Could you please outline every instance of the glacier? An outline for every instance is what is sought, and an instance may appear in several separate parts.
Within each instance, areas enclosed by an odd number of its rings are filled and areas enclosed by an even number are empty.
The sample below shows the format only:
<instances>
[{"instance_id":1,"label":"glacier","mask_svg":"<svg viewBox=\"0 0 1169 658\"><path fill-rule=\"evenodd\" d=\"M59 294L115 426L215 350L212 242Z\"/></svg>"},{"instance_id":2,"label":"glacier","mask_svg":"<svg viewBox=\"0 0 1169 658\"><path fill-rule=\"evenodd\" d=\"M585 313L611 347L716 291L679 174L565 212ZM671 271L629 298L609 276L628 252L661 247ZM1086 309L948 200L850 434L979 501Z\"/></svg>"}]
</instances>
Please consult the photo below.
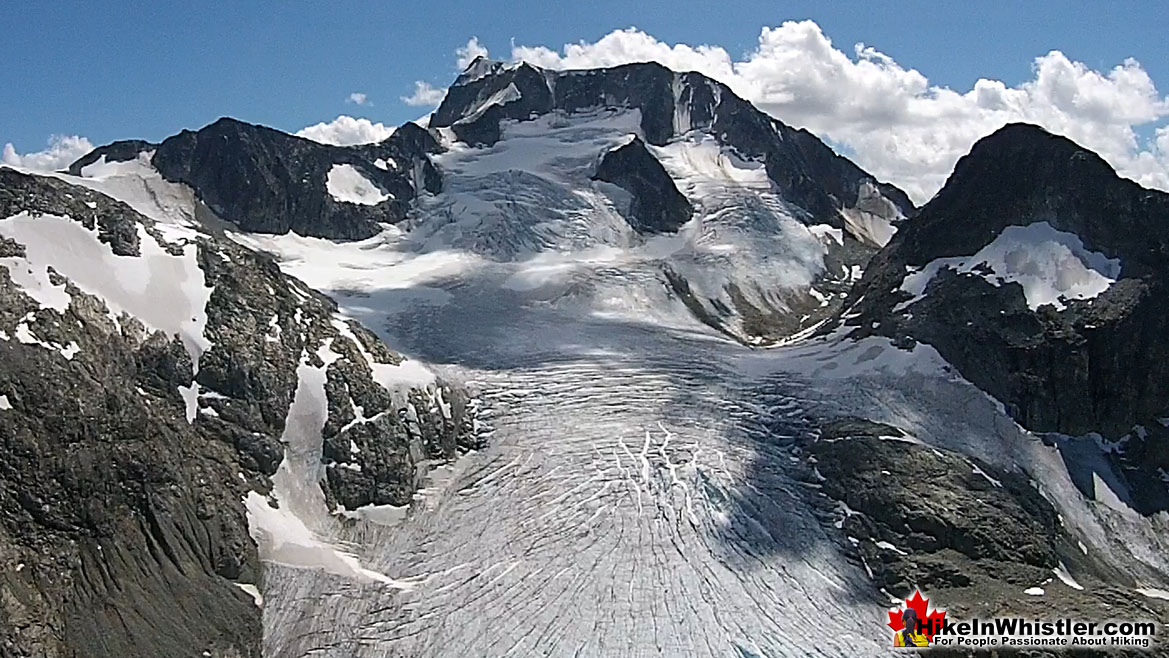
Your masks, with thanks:
<instances>
[{"instance_id":1,"label":"glacier","mask_svg":"<svg viewBox=\"0 0 1169 658\"><path fill-rule=\"evenodd\" d=\"M885 655L888 596L875 590L865 565L845 557L825 518L830 513L795 448L825 418L852 415L895 424L926 445L953 450L1008 469L1024 462L1084 547L1126 565L1159 593L1169 571L1160 526L1082 496L1057 451L1015 424L1000 404L958 376L932 348L898 349L884 339L800 335L769 349L751 348L731 287L753 306L795 314L822 305L816 285L831 273L827 257L839 234L798 221L798 213L767 185L758 163L746 161L696 133L654 150L681 190L700 202L694 219L676 234L639 237L624 220L622 190L588 179L599 155L639 132L637 111L603 111L504 124L503 139L489 148L467 148L444 129L447 151L434 157L444 174L444 191L422 197L405 221L363 241L341 243L315 238L248 234L217 224L240 244L275 254L283 270L335 298L344 317L358 319L422 367L383 375L414 383L439 373L476 391L484 448L435 467L409 509L328 512L320 491L321 370L304 365L286 431L287 454L275 481L280 512L251 497L246 501L267 566L261 590L265 656L735 656L742 657ZM175 231L206 222L189 192L137 162L87 178L64 177L118 197ZM725 332L700 321L664 275L667 271L684 279L703 308L726 317Z\"/></svg>"}]
</instances>

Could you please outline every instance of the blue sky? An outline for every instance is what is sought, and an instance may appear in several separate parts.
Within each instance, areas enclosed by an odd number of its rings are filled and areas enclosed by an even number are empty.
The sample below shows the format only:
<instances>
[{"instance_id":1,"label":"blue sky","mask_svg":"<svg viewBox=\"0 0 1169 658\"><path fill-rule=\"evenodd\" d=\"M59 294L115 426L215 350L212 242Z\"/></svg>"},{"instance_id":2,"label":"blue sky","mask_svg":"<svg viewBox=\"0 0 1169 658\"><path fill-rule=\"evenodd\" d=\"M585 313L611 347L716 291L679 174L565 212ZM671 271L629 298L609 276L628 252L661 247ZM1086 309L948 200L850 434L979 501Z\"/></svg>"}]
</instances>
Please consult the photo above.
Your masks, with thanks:
<instances>
[{"instance_id":1,"label":"blue sky","mask_svg":"<svg viewBox=\"0 0 1169 658\"><path fill-rule=\"evenodd\" d=\"M1169 40L1164 39L1165 11L1160 2L1082 2L1053 7L1048 3L988 2L733 2L678 1L662 3L595 0L588 2L286 2L209 3L205 2L0 2L7 65L0 67L0 86L7 100L0 107L0 142L13 142L19 151L39 150L52 133L85 135L96 144L130 136L157 140L184 128L197 128L224 114L292 131L346 112L396 124L426 112L399 102L417 79L444 86L454 76L454 50L475 35L494 53L506 55L512 42L558 48L566 42L594 41L614 29L635 26L663 41L718 44L735 57L754 49L761 27L793 19L813 18L837 47L846 50L863 41L928 76L931 83L966 91L978 77L992 77L1014 85L1030 76L1032 59L1056 48L1094 68L1105 70L1132 56L1139 60L1162 92L1169 88ZM358 108L344 101L351 92L365 92L374 106Z\"/></svg>"}]
</instances>

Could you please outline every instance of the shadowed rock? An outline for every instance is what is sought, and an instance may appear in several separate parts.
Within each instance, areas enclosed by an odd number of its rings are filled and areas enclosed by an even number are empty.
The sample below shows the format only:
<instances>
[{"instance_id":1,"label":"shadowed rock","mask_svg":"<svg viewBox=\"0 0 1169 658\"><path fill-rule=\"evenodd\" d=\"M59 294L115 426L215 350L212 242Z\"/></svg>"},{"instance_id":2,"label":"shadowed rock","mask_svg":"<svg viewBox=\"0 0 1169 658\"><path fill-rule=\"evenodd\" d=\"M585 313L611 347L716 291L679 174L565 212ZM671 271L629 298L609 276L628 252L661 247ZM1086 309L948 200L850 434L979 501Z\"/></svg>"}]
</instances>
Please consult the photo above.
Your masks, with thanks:
<instances>
[{"instance_id":1,"label":"shadowed rock","mask_svg":"<svg viewBox=\"0 0 1169 658\"><path fill-rule=\"evenodd\" d=\"M860 335L873 331L902 339L912 338L934 345L965 377L1006 404L1013 417L1030 430L1081 434L1097 430L1114 437L1169 410L1169 243L1169 195L1120 178L1098 155L1034 126L1009 125L979 142L958 164L946 186L893 239L887 248L875 257L851 295ZM942 267L929 283L922 299L898 310L894 307L913 298L900 288L907 273L940 258L974 255L1010 226L1046 222L1056 230L1077 235L1086 249L1120 261L1119 279L1094 299L1067 299L1064 311L1050 305L1030 309L1021 284L1009 282L997 285L976 272L962 273Z\"/></svg>"},{"instance_id":2,"label":"shadowed rock","mask_svg":"<svg viewBox=\"0 0 1169 658\"><path fill-rule=\"evenodd\" d=\"M198 131L184 131L155 145L139 141L120 141L97 149L72 164L68 170L75 175L104 156L109 161L131 160L145 150L155 150L151 163L166 180L188 184L203 203L219 216L246 231L279 234L294 232L300 235L345 240L364 239L381 231L380 224L400 222L416 195L441 189L441 176L427 156L441 150L430 133L409 122L381 143L355 146L337 146L319 143L268 128L224 117ZM371 206L339 200L328 193L326 180L335 165L349 165L387 198Z\"/></svg>"},{"instance_id":3,"label":"shadowed rock","mask_svg":"<svg viewBox=\"0 0 1169 658\"><path fill-rule=\"evenodd\" d=\"M634 137L629 143L607 152L602 159L593 178L620 186L632 195L631 216L634 230L644 234L675 232L690 219L692 212L691 205L679 191L661 164L646 148L640 138Z\"/></svg>"}]
</instances>

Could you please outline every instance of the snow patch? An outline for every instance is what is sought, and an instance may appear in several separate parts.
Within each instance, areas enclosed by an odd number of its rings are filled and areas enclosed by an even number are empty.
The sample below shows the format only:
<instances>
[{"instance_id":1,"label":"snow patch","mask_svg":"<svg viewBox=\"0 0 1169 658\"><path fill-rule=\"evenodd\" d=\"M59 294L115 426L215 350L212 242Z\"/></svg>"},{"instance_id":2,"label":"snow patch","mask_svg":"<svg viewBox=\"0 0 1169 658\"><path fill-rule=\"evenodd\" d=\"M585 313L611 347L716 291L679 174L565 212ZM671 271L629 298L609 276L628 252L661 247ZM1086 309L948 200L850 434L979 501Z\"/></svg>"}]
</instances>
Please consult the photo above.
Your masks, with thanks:
<instances>
[{"instance_id":1,"label":"snow patch","mask_svg":"<svg viewBox=\"0 0 1169 658\"><path fill-rule=\"evenodd\" d=\"M199 392L199 384L195 381L189 386L181 386L177 387L184 402L186 419L189 423L193 422L199 410L198 406Z\"/></svg>"},{"instance_id":2,"label":"snow patch","mask_svg":"<svg viewBox=\"0 0 1169 658\"><path fill-rule=\"evenodd\" d=\"M74 356L80 352L80 348L75 341L70 341L69 344L59 348L59 351L66 360L72 360Z\"/></svg>"},{"instance_id":3,"label":"snow patch","mask_svg":"<svg viewBox=\"0 0 1169 658\"><path fill-rule=\"evenodd\" d=\"M772 185L763 162L743 159L725 148L712 136L703 134L675 141L665 146L650 148L670 173L680 184L680 189L690 199L700 199L708 194L722 192L728 186L766 191L770 190Z\"/></svg>"},{"instance_id":4,"label":"snow patch","mask_svg":"<svg viewBox=\"0 0 1169 658\"><path fill-rule=\"evenodd\" d=\"M80 173L83 178L104 178L136 174L140 173L143 168L152 169L151 161L156 151L151 150L138 153L136 157L129 160L118 162L107 161L106 156L102 155L94 162L82 168Z\"/></svg>"},{"instance_id":5,"label":"snow patch","mask_svg":"<svg viewBox=\"0 0 1169 658\"><path fill-rule=\"evenodd\" d=\"M9 410L13 408L7 396L8 395L0 395L0 410Z\"/></svg>"},{"instance_id":6,"label":"snow patch","mask_svg":"<svg viewBox=\"0 0 1169 658\"><path fill-rule=\"evenodd\" d=\"M53 285L50 280L48 272L49 264L43 264L33 265L24 258L18 257L0 258L0 265L7 269L14 284L20 288L43 308L50 308L63 313L67 308L71 300L64 283L60 285Z\"/></svg>"},{"instance_id":7,"label":"snow patch","mask_svg":"<svg viewBox=\"0 0 1169 658\"><path fill-rule=\"evenodd\" d=\"M493 106L502 106L520 99L522 95L514 83L509 83L507 87L494 93L484 101L472 112L455 123L469 123L478 119L489 110Z\"/></svg>"},{"instance_id":8,"label":"snow patch","mask_svg":"<svg viewBox=\"0 0 1169 658\"><path fill-rule=\"evenodd\" d=\"M1060 581L1072 588L1081 591L1085 588L1075 580L1067 569L1066 565L1061 561L1053 571Z\"/></svg>"},{"instance_id":9,"label":"snow patch","mask_svg":"<svg viewBox=\"0 0 1169 658\"><path fill-rule=\"evenodd\" d=\"M826 224L808 225L809 230L827 244L829 237L839 245L843 245L843 229L833 227Z\"/></svg>"},{"instance_id":10,"label":"snow patch","mask_svg":"<svg viewBox=\"0 0 1169 658\"><path fill-rule=\"evenodd\" d=\"M364 521L379 525L392 526L406 519L409 511L409 506L375 505L370 504L349 511L338 505L337 514L346 518Z\"/></svg>"},{"instance_id":11,"label":"snow patch","mask_svg":"<svg viewBox=\"0 0 1169 658\"><path fill-rule=\"evenodd\" d=\"M410 589L414 586L407 582L394 580L382 574L362 567L357 557L322 539L314 533L286 506L272 507L264 496L251 490L244 499L250 532L258 547L261 557L268 561L294 568L320 569L336 575L352 578L361 582L379 582L400 589Z\"/></svg>"},{"instance_id":12,"label":"snow patch","mask_svg":"<svg viewBox=\"0 0 1169 658\"><path fill-rule=\"evenodd\" d=\"M841 209L841 214L850 233L860 240L882 247L886 246L896 232L897 228L885 218L873 213L854 208Z\"/></svg>"},{"instance_id":13,"label":"snow patch","mask_svg":"<svg viewBox=\"0 0 1169 658\"><path fill-rule=\"evenodd\" d=\"M252 597L257 607L263 607L263 597L255 584L241 583L234 583L237 587Z\"/></svg>"},{"instance_id":14,"label":"snow patch","mask_svg":"<svg viewBox=\"0 0 1169 658\"><path fill-rule=\"evenodd\" d=\"M108 245L99 241L96 233L69 218L50 215L35 217L21 213L0 221L0 234L24 244L26 251L25 259L34 272L44 272L49 265L85 292L103 299L113 315L127 313L137 318L150 328L180 337L195 364L210 344L203 334L206 322L206 305L212 293L197 262L195 245L187 245L180 256L171 255L142 226L138 227L141 256L116 256ZM62 310L60 299L53 297L53 309ZM39 294L46 300L55 295L42 290Z\"/></svg>"},{"instance_id":15,"label":"snow patch","mask_svg":"<svg viewBox=\"0 0 1169 658\"><path fill-rule=\"evenodd\" d=\"M326 176L326 188L331 197L340 202L372 206L393 198L393 195L366 177L351 164L334 164Z\"/></svg>"},{"instance_id":16,"label":"snow patch","mask_svg":"<svg viewBox=\"0 0 1169 658\"><path fill-rule=\"evenodd\" d=\"M932 261L920 270L909 273L903 280L900 290L914 295L911 299L898 305L895 310L900 310L922 299L929 282L943 268L953 269L963 274L976 273L994 285L999 286L1005 283L1017 283L1022 286L1029 308L1036 311L1040 306L1051 304L1058 310L1063 310L1067 299L1092 299L1107 290L1121 274L1120 259L1110 259L1101 253L1087 250L1078 235L1057 230L1045 221L1022 226L1008 226L994 240L972 256L943 258Z\"/></svg>"},{"instance_id":17,"label":"snow patch","mask_svg":"<svg viewBox=\"0 0 1169 658\"><path fill-rule=\"evenodd\" d=\"M1001 481L990 476L982 469L979 466L975 465L973 467L973 473L981 476L994 486L997 487L1002 487Z\"/></svg>"},{"instance_id":18,"label":"snow patch","mask_svg":"<svg viewBox=\"0 0 1169 658\"><path fill-rule=\"evenodd\" d=\"M503 69L504 63L491 60L484 56L479 56L459 75L454 86L464 86L472 83Z\"/></svg>"},{"instance_id":19,"label":"snow patch","mask_svg":"<svg viewBox=\"0 0 1169 658\"><path fill-rule=\"evenodd\" d=\"M1169 601L1169 590L1154 588L1141 587L1136 589L1136 591L1146 597Z\"/></svg>"},{"instance_id":20,"label":"snow patch","mask_svg":"<svg viewBox=\"0 0 1169 658\"><path fill-rule=\"evenodd\" d=\"M403 393L413 388L424 388L436 383L436 375L418 360L404 359L397 365L377 362L371 354L367 352L363 344L352 331L346 322L335 318L333 324L340 334L348 338L354 343L371 370L374 381L388 390Z\"/></svg>"}]
</instances>

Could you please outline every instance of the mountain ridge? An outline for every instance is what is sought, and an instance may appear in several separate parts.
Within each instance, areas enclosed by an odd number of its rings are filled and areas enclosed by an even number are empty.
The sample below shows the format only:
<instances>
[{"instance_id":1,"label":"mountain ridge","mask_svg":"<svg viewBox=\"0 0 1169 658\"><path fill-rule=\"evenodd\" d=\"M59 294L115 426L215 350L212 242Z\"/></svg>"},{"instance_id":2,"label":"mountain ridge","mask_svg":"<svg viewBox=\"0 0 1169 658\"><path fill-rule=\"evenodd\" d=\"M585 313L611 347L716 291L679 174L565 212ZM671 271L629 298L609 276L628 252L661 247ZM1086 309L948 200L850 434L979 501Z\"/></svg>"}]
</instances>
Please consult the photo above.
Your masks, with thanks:
<instances>
[{"instance_id":1,"label":"mountain ridge","mask_svg":"<svg viewBox=\"0 0 1169 658\"><path fill-rule=\"evenodd\" d=\"M909 347L919 340L936 348L963 376L1003 403L1014 419L1029 430L1075 436L1098 433L1119 444L1105 459L1127 479L1143 514L1169 508L1160 478L1169 468L1169 443L1158 420L1166 415L1169 392L1167 300L1169 284L1169 195L1121 178L1101 158L1068 139L1029 125L1009 125L980 141L958 165L946 185L875 258L850 294L844 326L853 336L884 335ZM1094 495L1091 483L1082 485L1086 495Z\"/></svg>"},{"instance_id":2,"label":"mountain ridge","mask_svg":"<svg viewBox=\"0 0 1169 658\"><path fill-rule=\"evenodd\" d=\"M724 143L735 148L747 157L765 157L770 178L813 216L813 221L843 227L835 212L855 205L861 181L870 180L903 216L912 215L916 207L902 191L875 178L835 152L808 131L794 129L755 108L724 85L697 72L675 72L654 62L619 65L611 68L562 71L543 70L526 63L509 65L480 58L472 62L456 81L430 120L431 127L449 127L466 142L489 145L499 139L499 121L506 119L521 120L554 111L573 112L594 106L627 107L642 110L642 127L647 143L658 146L693 129L709 129ZM791 148L778 146L775 142L796 144Z\"/></svg>"},{"instance_id":3,"label":"mountain ridge","mask_svg":"<svg viewBox=\"0 0 1169 658\"><path fill-rule=\"evenodd\" d=\"M276 475L294 446L291 410L298 408L305 369L322 371L321 397L329 423L319 439L347 449L318 452L321 505L349 512L368 505L404 504L422 484L426 459L447 459L475 444L464 394L439 379L393 391L385 373L402 368L403 360L358 323L339 319L335 302L282 273L272 258L183 224L149 218L120 200L75 183L0 167L0 434L0 543L10 564L1 579L6 595L0 603L0 641L6 656L260 656L261 611L246 590L264 585L260 552L273 551L273 536L326 559L335 549L303 537L280 537L281 527L250 518L259 510L277 516L294 503ZM354 417L353 408L368 410L370 417ZM435 396L448 401L445 412L434 403Z\"/></svg>"}]
</instances>

